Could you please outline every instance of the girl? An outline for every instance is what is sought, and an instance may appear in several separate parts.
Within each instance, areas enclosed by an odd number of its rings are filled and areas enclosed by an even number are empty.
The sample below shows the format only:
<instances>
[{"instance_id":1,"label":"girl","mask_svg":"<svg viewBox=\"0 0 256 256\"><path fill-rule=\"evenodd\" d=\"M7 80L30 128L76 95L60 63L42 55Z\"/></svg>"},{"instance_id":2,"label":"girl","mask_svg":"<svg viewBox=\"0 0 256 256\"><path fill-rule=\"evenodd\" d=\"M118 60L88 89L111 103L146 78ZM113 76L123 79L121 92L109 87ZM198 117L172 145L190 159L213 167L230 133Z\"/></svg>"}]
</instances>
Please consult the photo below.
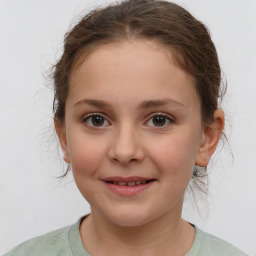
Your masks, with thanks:
<instances>
[{"instance_id":1,"label":"girl","mask_svg":"<svg viewBox=\"0 0 256 256\"><path fill-rule=\"evenodd\" d=\"M175 4L163 1L151 0L129 0L121 3L93 11L84 17L65 37L63 55L55 66L54 75L55 96L54 101L54 122L64 156L64 160L72 170L75 181L81 193L91 206L91 213L81 218L75 224L33 239L20 245L5 255L9 256L20 255L96 255L141 255L205 255L209 256L224 255L241 256L245 254L226 242L206 233L181 218L181 214L185 191L190 182L204 191L200 181L206 174L206 168L221 138L224 126L224 115L222 110L218 108L218 98L221 93L221 74L217 54L208 32L204 25L184 9Z\"/></svg>"}]
</instances>

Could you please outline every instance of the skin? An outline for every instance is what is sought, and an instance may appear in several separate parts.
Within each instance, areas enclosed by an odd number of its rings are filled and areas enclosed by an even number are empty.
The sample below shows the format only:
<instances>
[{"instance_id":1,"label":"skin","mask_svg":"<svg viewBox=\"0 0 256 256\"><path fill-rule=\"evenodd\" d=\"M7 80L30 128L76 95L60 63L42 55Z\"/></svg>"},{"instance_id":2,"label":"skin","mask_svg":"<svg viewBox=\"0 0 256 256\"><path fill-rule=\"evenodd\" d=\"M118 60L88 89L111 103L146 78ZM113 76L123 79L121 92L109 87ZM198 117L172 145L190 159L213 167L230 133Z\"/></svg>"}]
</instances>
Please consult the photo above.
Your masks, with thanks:
<instances>
[{"instance_id":1,"label":"skin","mask_svg":"<svg viewBox=\"0 0 256 256\"><path fill-rule=\"evenodd\" d=\"M217 145L223 129L224 123L223 111L217 109L214 114L214 121L210 124L204 124L201 118L200 100L195 88L193 78L175 64L170 51L156 42L143 40L114 43L98 47L87 56L81 56L71 73L70 88L66 103L65 121L62 126L56 119L55 124L66 162L71 163L75 181L81 193L91 206L91 215L82 222L80 229L81 238L85 247L91 255L185 255L191 247L195 236L195 230L190 224L181 219L181 215L184 193L192 175L194 165L206 166ZM156 179L149 188L133 196L123 196L110 191L102 180L114 176L124 177L139 176ZM99 126L93 122L92 113L102 117L103 122ZM146 101L168 101L168 104L147 104L147 108L142 106ZM163 123L159 126L154 116L162 116ZM108 105L98 104L102 101Z\"/></svg>"}]
</instances>

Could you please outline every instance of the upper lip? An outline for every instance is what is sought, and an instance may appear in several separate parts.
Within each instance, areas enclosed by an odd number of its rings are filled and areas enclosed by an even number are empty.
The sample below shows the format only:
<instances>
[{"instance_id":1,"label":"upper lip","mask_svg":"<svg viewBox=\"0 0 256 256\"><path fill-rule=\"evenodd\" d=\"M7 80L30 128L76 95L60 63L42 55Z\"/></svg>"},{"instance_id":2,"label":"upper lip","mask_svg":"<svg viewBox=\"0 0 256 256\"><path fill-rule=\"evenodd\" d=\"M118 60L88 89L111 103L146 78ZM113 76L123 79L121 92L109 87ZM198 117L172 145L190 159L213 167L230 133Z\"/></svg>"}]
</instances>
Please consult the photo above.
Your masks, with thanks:
<instances>
[{"instance_id":1,"label":"upper lip","mask_svg":"<svg viewBox=\"0 0 256 256\"><path fill-rule=\"evenodd\" d=\"M102 179L103 181L124 182L130 182L143 181L154 180L151 178L149 178L137 176L124 177L116 176L112 176L114 177L110 177Z\"/></svg>"}]
</instances>

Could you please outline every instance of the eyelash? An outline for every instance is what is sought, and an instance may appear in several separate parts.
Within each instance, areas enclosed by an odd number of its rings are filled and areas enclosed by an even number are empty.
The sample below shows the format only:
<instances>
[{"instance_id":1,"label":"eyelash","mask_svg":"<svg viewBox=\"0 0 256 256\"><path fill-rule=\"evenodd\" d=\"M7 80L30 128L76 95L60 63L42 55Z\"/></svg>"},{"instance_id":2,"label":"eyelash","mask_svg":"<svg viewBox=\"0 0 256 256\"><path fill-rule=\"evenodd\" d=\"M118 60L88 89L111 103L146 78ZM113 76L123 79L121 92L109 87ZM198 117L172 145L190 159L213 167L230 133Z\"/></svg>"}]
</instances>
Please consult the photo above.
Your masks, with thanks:
<instances>
[{"instance_id":1,"label":"eyelash","mask_svg":"<svg viewBox=\"0 0 256 256\"><path fill-rule=\"evenodd\" d=\"M89 114L84 117L82 121L82 123L86 123L86 125L92 128L96 127L99 128L106 126L107 125L104 125L105 122L110 123L101 113L92 113L94 114ZM164 124L160 126L156 126L152 125L152 127L157 127L161 129L161 128L166 127L166 123L166 122L170 122L167 125L173 123L174 123L174 119L172 117L165 113L160 112L158 113L154 113L150 115L148 121L145 123L149 123L150 121L151 120L156 117L164 117ZM103 118L103 125L98 126L94 126L92 123L92 118L94 117L98 117ZM90 121L91 124L89 124L89 119Z\"/></svg>"},{"instance_id":2,"label":"eyelash","mask_svg":"<svg viewBox=\"0 0 256 256\"><path fill-rule=\"evenodd\" d=\"M95 117L100 117L104 119L104 123L107 122L108 122L109 125L109 123L105 117L100 113L92 113L94 114L89 114L84 117L82 121L82 123L87 123L86 125L93 128L94 127L101 127L103 126L98 126L90 125L88 124L88 120L91 120L92 122L92 118Z\"/></svg>"},{"instance_id":3,"label":"eyelash","mask_svg":"<svg viewBox=\"0 0 256 256\"><path fill-rule=\"evenodd\" d=\"M155 117L164 117L164 119L165 121L163 126L151 126L153 127L164 128L166 125L167 120L169 122L168 124L174 123L174 119L169 115L165 113L160 112L158 113L154 113L150 115L148 120L147 123Z\"/></svg>"}]
</instances>

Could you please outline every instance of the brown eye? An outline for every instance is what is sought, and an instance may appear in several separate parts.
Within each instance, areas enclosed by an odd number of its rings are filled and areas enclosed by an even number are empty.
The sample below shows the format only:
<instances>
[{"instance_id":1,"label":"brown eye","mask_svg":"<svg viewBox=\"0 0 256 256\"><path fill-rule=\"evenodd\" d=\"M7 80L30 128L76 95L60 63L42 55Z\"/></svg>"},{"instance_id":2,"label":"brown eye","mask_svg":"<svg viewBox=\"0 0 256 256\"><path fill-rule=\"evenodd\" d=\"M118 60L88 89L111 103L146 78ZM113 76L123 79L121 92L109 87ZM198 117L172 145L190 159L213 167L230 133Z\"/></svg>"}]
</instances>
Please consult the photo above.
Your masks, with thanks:
<instances>
[{"instance_id":1,"label":"brown eye","mask_svg":"<svg viewBox=\"0 0 256 256\"><path fill-rule=\"evenodd\" d=\"M92 124L95 126L102 126L104 123L104 118L99 116L93 116L92 119Z\"/></svg>"},{"instance_id":2,"label":"brown eye","mask_svg":"<svg viewBox=\"0 0 256 256\"><path fill-rule=\"evenodd\" d=\"M147 125L155 127L162 127L167 125L171 123L172 121L172 119L164 114L157 114L159 115L152 116L147 123Z\"/></svg>"},{"instance_id":3,"label":"brown eye","mask_svg":"<svg viewBox=\"0 0 256 256\"><path fill-rule=\"evenodd\" d=\"M154 125L157 126L163 126L166 122L166 117L162 116L157 116L152 118L154 119L152 120Z\"/></svg>"},{"instance_id":4,"label":"brown eye","mask_svg":"<svg viewBox=\"0 0 256 256\"><path fill-rule=\"evenodd\" d=\"M88 126L95 127L100 127L108 125L109 123L105 118L99 115L92 115L88 117L82 122L88 123L87 124Z\"/></svg>"}]
</instances>

